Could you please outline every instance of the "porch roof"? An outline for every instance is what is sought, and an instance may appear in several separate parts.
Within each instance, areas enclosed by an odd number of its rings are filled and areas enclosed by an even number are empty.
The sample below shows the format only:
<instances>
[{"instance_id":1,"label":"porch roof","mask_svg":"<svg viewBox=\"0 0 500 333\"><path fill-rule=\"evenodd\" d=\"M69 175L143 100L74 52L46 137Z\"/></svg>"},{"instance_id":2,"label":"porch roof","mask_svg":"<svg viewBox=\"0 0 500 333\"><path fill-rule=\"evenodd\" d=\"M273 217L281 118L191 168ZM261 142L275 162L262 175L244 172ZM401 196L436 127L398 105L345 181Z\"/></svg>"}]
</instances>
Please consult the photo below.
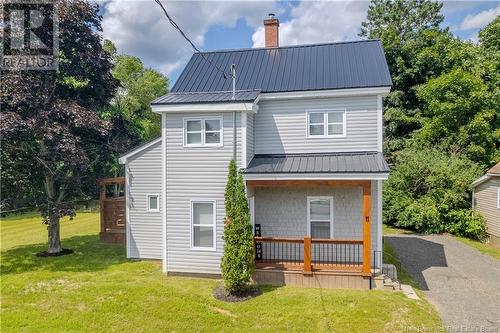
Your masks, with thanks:
<instances>
[{"instance_id":1,"label":"porch roof","mask_svg":"<svg viewBox=\"0 0 500 333\"><path fill-rule=\"evenodd\" d=\"M373 173L389 173L389 167L381 152L350 152L348 153L315 153L293 154L275 154L255 155L248 166L245 171L246 174L349 174L358 173L362 174Z\"/></svg>"}]
</instances>

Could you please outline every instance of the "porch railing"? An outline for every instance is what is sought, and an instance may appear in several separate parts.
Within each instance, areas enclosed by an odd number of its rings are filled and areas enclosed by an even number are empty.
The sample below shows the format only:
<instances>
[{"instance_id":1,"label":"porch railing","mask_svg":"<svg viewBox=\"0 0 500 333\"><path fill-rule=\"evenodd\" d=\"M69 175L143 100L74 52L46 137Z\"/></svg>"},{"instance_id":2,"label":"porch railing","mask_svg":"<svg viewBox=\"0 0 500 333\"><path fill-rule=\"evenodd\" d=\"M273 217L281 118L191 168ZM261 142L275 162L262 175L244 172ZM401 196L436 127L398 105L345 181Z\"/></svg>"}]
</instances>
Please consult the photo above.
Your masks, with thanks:
<instances>
[{"instance_id":1,"label":"porch railing","mask_svg":"<svg viewBox=\"0 0 500 333\"><path fill-rule=\"evenodd\" d=\"M361 272L363 267L363 240L342 239L312 239L311 237L297 238L269 237L258 237L254 237L256 262L258 268L266 267L288 269L303 270L305 274L312 273L313 270L336 270Z\"/></svg>"}]
</instances>

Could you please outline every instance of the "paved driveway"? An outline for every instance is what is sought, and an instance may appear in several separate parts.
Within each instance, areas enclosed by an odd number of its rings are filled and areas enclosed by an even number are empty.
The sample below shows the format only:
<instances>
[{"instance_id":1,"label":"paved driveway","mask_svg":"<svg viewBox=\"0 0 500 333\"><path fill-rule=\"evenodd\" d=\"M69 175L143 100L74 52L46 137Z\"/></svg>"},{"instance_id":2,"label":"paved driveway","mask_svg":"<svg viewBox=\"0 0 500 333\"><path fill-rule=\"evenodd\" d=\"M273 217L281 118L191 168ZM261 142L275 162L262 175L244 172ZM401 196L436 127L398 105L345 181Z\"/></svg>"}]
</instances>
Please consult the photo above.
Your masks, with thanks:
<instances>
[{"instance_id":1,"label":"paved driveway","mask_svg":"<svg viewBox=\"0 0 500 333\"><path fill-rule=\"evenodd\" d=\"M429 300L435 305L444 322L445 326L450 326L457 332L500 332L500 260L495 259L476 250L447 235L392 235L385 236L385 240L394 248L403 266L414 279L419 284Z\"/></svg>"}]
</instances>

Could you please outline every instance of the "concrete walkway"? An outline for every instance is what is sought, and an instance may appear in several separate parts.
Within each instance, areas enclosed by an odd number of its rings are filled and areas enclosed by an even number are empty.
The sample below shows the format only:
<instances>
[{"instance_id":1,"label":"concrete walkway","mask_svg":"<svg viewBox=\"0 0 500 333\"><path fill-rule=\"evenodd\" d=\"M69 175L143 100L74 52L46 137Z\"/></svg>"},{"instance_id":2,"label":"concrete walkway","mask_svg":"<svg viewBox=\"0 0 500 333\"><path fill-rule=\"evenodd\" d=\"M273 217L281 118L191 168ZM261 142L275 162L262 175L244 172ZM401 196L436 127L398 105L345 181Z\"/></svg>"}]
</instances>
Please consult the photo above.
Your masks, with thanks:
<instances>
[{"instance_id":1,"label":"concrete walkway","mask_svg":"<svg viewBox=\"0 0 500 333\"><path fill-rule=\"evenodd\" d=\"M482 253L477 250L466 245L448 235L392 235L383 237L394 249L404 268L421 287L429 300L435 305L443 320L445 326L454 332L500 332L500 261Z\"/></svg>"}]
</instances>

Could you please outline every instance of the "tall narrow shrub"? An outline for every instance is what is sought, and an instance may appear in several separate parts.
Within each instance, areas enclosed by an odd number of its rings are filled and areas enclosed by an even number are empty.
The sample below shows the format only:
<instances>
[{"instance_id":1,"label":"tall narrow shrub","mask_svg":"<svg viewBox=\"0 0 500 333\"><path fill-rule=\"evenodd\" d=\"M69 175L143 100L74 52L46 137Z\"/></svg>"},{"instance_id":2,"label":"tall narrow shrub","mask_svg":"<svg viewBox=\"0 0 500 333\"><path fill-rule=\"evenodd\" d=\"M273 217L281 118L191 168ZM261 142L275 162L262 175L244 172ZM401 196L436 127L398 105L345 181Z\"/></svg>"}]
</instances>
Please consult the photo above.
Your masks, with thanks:
<instances>
[{"instance_id":1,"label":"tall narrow shrub","mask_svg":"<svg viewBox=\"0 0 500 333\"><path fill-rule=\"evenodd\" d=\"M252 228L250 220L250 214L242 175L237 170L234 160L231 160L229 167L229 173L225 191L225 205L226 213L224 235L224 253L221 264L222 272L226 290L230 293L236 293L242 291L250 281L254 270L254 258Z\"/></svg>"}]
</instances>

